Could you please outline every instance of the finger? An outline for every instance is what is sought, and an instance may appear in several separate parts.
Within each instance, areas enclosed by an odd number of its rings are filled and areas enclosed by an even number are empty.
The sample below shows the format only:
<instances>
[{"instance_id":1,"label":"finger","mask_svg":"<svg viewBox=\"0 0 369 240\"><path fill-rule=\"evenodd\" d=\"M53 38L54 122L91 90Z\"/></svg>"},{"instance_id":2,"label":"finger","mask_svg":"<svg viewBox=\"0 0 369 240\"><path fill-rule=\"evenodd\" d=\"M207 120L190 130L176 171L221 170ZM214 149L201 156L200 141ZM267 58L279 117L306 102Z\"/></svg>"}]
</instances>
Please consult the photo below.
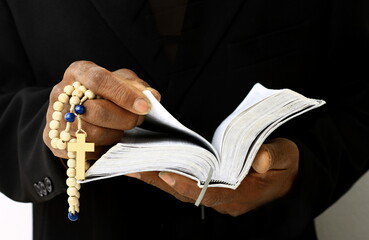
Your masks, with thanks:
<instances>
[{"instance_id":1,"label":"finger","mask_svg":"<svg viewBox=\"0 0 369 240\"><path fill-rule=\"evenodd\" d=\"M194 202L193 200L181 195L177 192L172 187L167 184L158 176L158 172L150 171L151 172L132 173L125 175L127 176L139 179L140 180L156 187L172 195L178 199L179 200L185 202Z\"/></svg>"},{"instance_id":2,"label":"finger","mask_svg":"<svg viewBox=\"0 0 369 240\"><path fill-rule=\"evenodd\" d=\"M298 163L299 155L299 151L297 145L292 141L285 138L277 138L272 140L267 144L263 144L259 151L255 160L255 167L253 166L255 170L260 173L266 172L271 169L278 170L287 169L294 166Z\"/></svg>"},{"instance_id":3,"label":"finger","mask_svg":"<svg viewBox=\"0 0 369 240\"><path fill-rule=\"evenodd\" d=\"M91 90L96 94L106 99L110 100L119 106L131 112L142 115L147 114L150 110L150 103L146 96L129 81L121 77L118 77L114 74L106 69L96 65L96 64L86 61L79 61L71 64L66 71L64 75L64 79L72 79L75 81L80 81L87 88Z\"/></svg>"},{"instance_id":4,"label":"finger","mask_svg":"<svg viewBox=\"0 0 369 240\"><path fill-rule=\"evenodd\" d=\"M83 129L86 133L87 134L86 141L95 143L96 146L109 146L113 145L117 143L123 138L124 132L120 130L102 127L97 126L89 123L87 122L83 122L82 125ZM76 133L78 129L78 125L74 124L70 126L70 133L72 137L76 137Z\"/></svg>"},{"instance_id":5,"label":"finger","mask_svg":"<svg viewBox=\"0 0 369 240\"><path fill-rule=\"evenodd\" d=\"M159 92L153 88L150 87L148 83L138 77L135 72L132 71L128 69L120 69L113 72L114 75L115 73L118 77L122 77L126 79L126 80L130 80L132 85L133 85L137 88L142 91L147 90L151 91L151 92L158 101L162 100L161 99L161 96Z\"/></svg>"},{"instance_id":6,"label":"finger","mask_svg":"<svg viewBox=\"0 0 369 240\"><path fill-rule=\"evenodd\" d=\"M105 128L121 130L125 130L132 129L142 121L140 117L144 117L139 115L138 115L120 107L114 103L108 100L104 99L96 99L90 100L85 102L84 104L86 111L81 117L82 120L87 122L93 125Z\"/></svg>"},{"instance_id":7,"label":"finger","mask_svg":"<svg viewBox=\"0 0 369 240\"><path fill-rule=\"evenodd\" d=\"M201 191L201 190L197 185L197 183L193 180L181 175L173 173L165 172L159 172L159 177L167 184L182 196L192 200L192 202L196 202L195 201L198 197Z\"/></svg>"},{"instance_id":8,"label":"finger","mask_svg":"<svg viewBox=\"0 0 369 240\"><path fill-rule=\"evenodd\" d=\"M197 182L184 176L178 174L166 172L160 172L159 177L166 183L182 196L192 200L189 202L195 203L199 196L202 190L197 184ZM225 188L219 188L215 187L213 188L209 187L206 191L204 196L202 199L201 204L208 207L213 207L222 204L227 201L229 201L229 196L234 196L235 192L234 190Z\"/></svg>"}]
</instances>

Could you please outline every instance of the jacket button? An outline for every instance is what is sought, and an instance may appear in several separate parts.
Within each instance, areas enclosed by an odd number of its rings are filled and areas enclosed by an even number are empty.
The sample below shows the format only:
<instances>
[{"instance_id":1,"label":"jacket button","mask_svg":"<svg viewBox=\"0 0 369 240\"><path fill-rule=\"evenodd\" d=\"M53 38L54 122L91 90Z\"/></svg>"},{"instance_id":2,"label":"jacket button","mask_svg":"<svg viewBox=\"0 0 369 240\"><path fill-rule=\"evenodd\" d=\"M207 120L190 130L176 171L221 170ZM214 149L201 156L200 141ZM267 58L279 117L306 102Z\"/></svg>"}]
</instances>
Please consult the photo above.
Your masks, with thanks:
<instances>
[{"instance_id":1,"label":"jacket button","mask_svg":"<svg viewBox=\"0 0 369 240\"><path fill-rule=\"evenodd\" d=\"M40 189L40 191L41 191L43 196L46 196L48 193L45 185L44 182L40 181L39 180L38 185Z\"/></svg>"},{"instance_id":2,"label":"jacket button","mask_svg":"<svg viewBox=\"0 0 369 240\"><path fill-rule=\"evenodd\" d=\"M41 190L40 186L36 183L34 183L34 188L37 194L41 197L45 196L43 194L42 188Z\"/></svg>"},{"instance_id":3,"label":"jacket button","mask_svg":"<svg viewBox=\"0 0 369 240\"><path fill-rule=\"evenodd\" d=\"M44 180L44 182L47 192L50 193L53 191L53 188L51 180L47 177L45 177Z\"/></svg>"}]
</instances>

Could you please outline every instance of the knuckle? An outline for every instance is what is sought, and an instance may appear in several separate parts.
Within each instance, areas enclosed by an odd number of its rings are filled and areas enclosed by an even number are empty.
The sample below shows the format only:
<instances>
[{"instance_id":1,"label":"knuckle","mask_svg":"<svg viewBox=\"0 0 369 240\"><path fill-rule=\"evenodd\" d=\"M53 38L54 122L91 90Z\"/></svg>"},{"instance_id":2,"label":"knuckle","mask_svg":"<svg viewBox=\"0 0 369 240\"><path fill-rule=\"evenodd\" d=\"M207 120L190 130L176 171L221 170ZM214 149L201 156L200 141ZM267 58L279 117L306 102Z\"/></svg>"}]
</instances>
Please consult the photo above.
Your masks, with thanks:
<instances>
[{"instance_id":1,"label":"knuckle","mask_svg":"<svg viewBox=\"0 0 369 240\"><path fill-rule=\"evenodd\" d=\"M201 204L207 207L211 207L215 206L218 201L217 199L213 197L211 198L204 197Z\"/></svg>"},{"instance_id":2,"label":"knuckle","mask_svg":"<svg viewBox=\"0 0 369 240\"><path fill-rule=\"evenodd\" d=\"M217 211L219 213L223 214L227 214L227 213L223 208L217 207L212 208Z\"/></svg>"},{"instance_id":3,"label":"knuckle","mask_svg":"<svg viewBox=\"0 0 369 240\"><path fill-rule=\"evenodd\" d=\"M117 74L129 80L136 79L138 77L135 72L129 69L123 68L124 69L120 69L116 71Z\"/></svg>"},{"instance_id":4,"label":"knuckle","mask_svg":"<svg viewBox=\"0 0 369 240\"><path fill-rule=\"evenodd\" d=\"M69 69L73 71L74 70L85 70L92 66L96 66L96 64L92 63L94 62L83 60L77 60L79 61L75 61L70 64L68 68Z\"/></svg>"},{"instance_id":5,"label":"knuckle","mask_svg":"<svg viewBox=\"0 0 369 240\"><path fill-rule=\"evenodd\" d=\"M90 61L80 60L79 60L71 63L66 70L64 74L63 80L70 82L76 80L80 80L80 77L90 68L95 66L97 65Z\"/></svg>"},{"instance_id":6,"label":"knuckle","mask_svg":"<svg viewBox=\"0 0 369 240\"><path fill-rule=\"evenodd\" d=\"M146 183L151 185L156 186L158 185L157 180L153 178L149 178L145 179L145 181Z\"/></svg>"},{"instance_id":7,"label":"knuckle","mask_svg":"<svg viewBox=\"0 0 369 240\"><path fill-rule=\"evenodd\" d=\"M241 209L240 206L236 205L230 205L229 207L228 205L227 211L226 209L227 214L233 217L237 217L237 216L241 215L242 211L239 209Z\"/></svg>"},{"instance_id":8,"label":"knuckle","mask_svg":"<svg viewBox=\"0 0 369 240\"><path fill-rule=\"evenodd\" d=\"M188 196L192 195L192 192L190 188L186 186L182 186L184 187L181 187L175 190L179 193L177 194L179 194L183 196Z\"/></svg>"},{"instance_id":9,"label":"knuckle","mask_svg":"<svg viewBox=\"0 0 369 240\"><path fill-rule=\"evenodd\" d=\"M229 215L233 217L236 217L240 215L241 214L237 211L231 210L228 212L228 216Z\"/></svg>"},{"instance_id":10,"label":"knuckle","mask_svg":"<svg viewBox=\"0 0 369 240\"><path fill-rule=\"evenodd\" d=\"M226 214L233 217L237 217L248 211L249 210L245 209L241 210L240 206L231 204L225 204L227 205L223 205L215 207L214 208L216 211L222 214Z\"/></svg>"},{"instance_id":11,"label":"knuckle","mask_svg":"<svg viewBox=\"0 0 369 240\"><path fill-rule=\"evenodd\" d=\"M172 195L177 199L183 202L187 203L191 203L195 202L191 199L184 196L183 196L177 192L172 193Z\"/></svg>"},{"instance_id":12,"label":"knuckle","mask_svg":"<svg viewBox=\"0 0 369 240\"><path fill-rule=\"evenodd\" d=\"M97 127L93 126L88 129L88 135L87 137L89 140L90 141L96 140L101 138L104 132L102 128Z\"/></svg>"},{"instance_id":13,"label":"knuckle","mask_svg":"<svg viewBox=\"0 0 369 240\"><path fill-rule=\"evenodd\" d=\"M89 89L100 89L104 87L104 86L108 84L107 79L109 72L109 71L101 67L97 66L93 66L86 71L84 78L85 83Z\"/></svg>"}]
</instances>

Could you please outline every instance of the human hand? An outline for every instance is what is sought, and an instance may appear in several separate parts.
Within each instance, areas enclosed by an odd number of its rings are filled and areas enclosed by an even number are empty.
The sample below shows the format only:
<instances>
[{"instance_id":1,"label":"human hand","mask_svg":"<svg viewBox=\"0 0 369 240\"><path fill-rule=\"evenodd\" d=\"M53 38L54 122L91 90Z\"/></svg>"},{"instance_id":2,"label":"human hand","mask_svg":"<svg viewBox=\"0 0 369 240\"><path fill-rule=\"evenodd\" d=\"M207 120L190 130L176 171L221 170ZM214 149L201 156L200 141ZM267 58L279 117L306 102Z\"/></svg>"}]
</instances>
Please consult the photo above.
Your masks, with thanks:
<instances>
[{"instance_id":1,"label":"human hand","mask_svg":"<svg viewBox=\"0 0 369 240\"><path fill-rule=\"evenodd\" d=\"M150 102L142 92L146 89L150 90L157 99L160 100L160 94L155 90L150 88L148 84L137 76L133 71L126 69L121 69L111 72L99 66L92 62L84 61L76 61L67 68L61 82L54 86L51 92L49 105L46 118L47 122L43 134L43 140L56 157L68 158L66 150L52 149L49 134L49 124L52 119L53 108L53 104L58 98L59 94L63 92L65 86L70 85L77 81L96 94L102 97L101 99L88 100L84 104L86 111L81 117L83 123L82 129L87 132L87 142L95 142L95 152L90 152L86 153L87 160L97 159L108 150L109 146L119 142L123 136L124 130L128 130L142 123L145 115L150 111ZM74 136L77 129L76 124L71 124L70 134ZM70 106L68 102L64 108L63 115L68 112ZM59 129L65 130L65 121L60 121L60 125Z\"/></svg>"},{"instance_id":2,"label":"human hand","mask_svg":"<svg viewBox=\"0 0 369 240\"><path fill-rule=\"evenodd\" d=\"M267 144L263 144L259 150L249 173L236 190L214 187L209 187L206 192L201 204L212 208L221 213L233 216L238 216L283 196L287 194L291 189L298 173L299 150L294 142L284 138L275 138ZM184 202L195 202L201 190L194 181L181 175L167 172L141 172L127 175L139 179L147 183L155 186L171 194L178 199Z\"/></svg>"}]
</instances>

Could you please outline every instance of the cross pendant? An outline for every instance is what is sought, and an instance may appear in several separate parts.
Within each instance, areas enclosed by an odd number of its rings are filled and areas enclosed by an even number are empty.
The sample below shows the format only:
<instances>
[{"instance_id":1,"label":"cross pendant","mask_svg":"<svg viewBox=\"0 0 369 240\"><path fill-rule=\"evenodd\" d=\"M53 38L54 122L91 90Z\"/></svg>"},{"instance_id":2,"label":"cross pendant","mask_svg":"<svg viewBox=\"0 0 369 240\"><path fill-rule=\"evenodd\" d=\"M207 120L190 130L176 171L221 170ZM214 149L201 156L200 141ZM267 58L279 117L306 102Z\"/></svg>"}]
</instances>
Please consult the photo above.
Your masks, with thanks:
<instances>
[{"instance_id":1,"label":"cross pendant","mask_svg":"<svg viewBox=\"0 0 369 240\"><path fill-rule=\"evenodd\" d=\"M84 180L85 178L85 164L86 158L85 153L88 152L94 152L94 143L86 143L86 135L83 133L77 133L76 138L77 136L77 142L72 143L68 143L68 151L71 151L76 152L76 179L79 180Z\"/></svg>"}]
</instances>

